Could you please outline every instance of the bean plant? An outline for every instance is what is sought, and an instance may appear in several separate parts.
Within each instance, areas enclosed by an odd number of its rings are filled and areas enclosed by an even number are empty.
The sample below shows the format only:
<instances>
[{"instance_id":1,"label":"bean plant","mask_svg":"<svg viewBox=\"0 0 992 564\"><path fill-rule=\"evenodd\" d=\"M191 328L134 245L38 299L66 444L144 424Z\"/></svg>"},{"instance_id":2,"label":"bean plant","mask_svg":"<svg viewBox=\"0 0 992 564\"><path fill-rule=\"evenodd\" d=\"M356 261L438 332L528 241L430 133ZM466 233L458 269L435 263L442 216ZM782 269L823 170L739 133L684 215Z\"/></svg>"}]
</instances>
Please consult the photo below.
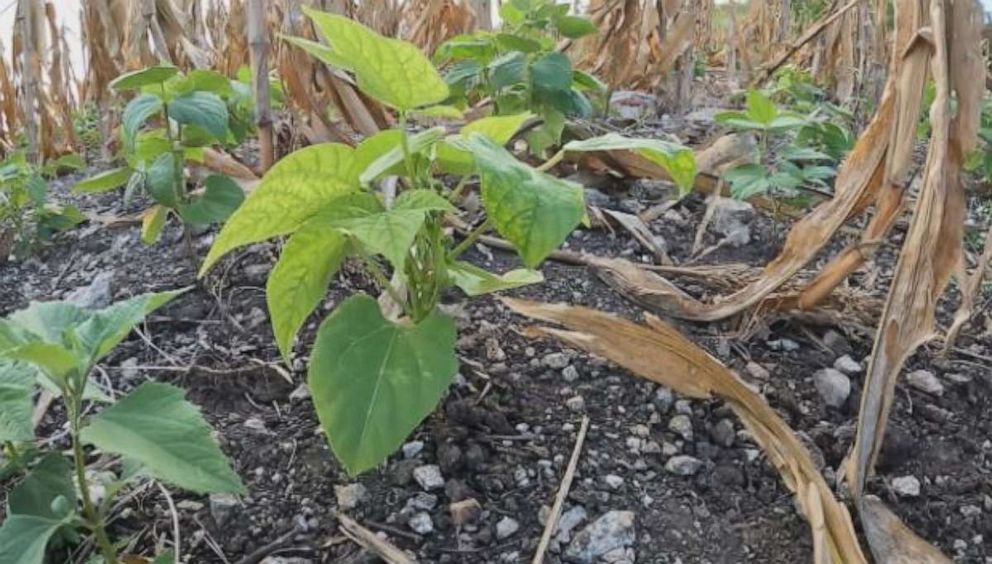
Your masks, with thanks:
<instances>
[{"instance_id":1,"label":"bean plant","mask_svg":"<svg viewBox=\"0 0 992 564\"><path fill-rule=\"evenodd\" d=\"M92 374L96 364L113 350L147 314L161 306L182 291L147 294L116 303L100 311L85 310L65 302L35 303L0 320L0 440L5 458L12 461L15 470L33 465L29 472L7 495L6 518L0 528L0 563L43 564L46 553L80 543L80 531L91 533L105 564L117 563L119 545L111 540L106 523L115 494L140 479L154 479L197 493L217 492L244 493L244 487L211 435L211 430L196 407L185 400L183 390L164 383L146 382L116 401L93 381ZM68 431L69 451L65 454L53 444L40 452L33 446L37 438L32 420L34 393L42 388L61 400ZM118 472L101 483L87 472L87 445L106 456L118 456Z\"/></svg>"},{"instance_id":2,"label":"bean plant","mask_svg":"<svg viewBox=\"0 0 992 564\"><path fill-rule=\"evenodd\" d=\"M201 193L189 191L185 163L189 161L202 161L205 147L218 143L237 142L245 133L242 126L231 127L229 104L238 107L243 89L232 86L232 81L213 71L195 70L183 75L176 67L163 65L126 73L111 82L111 88L119 92L138 92L123 109L120 134L127 165L100 173L75 185L76 192L101 192L127 185L126 198L141 188L157 203L143 215L142 240L149 245L157 241L170 214L176 216L186 225L203 225L224 221L245 198L242 189L226 175L214 174L206 178Z\"/></svg>"},{"instance_id":3,"label":"bean plant","mask_svg":"<svg viewBox=\"0 0 992 564\"><path fill-rule=\"evenodd\" d=\"M547 174L517 159L504 147L533 115L528 112L482 118L451 132L440 126L410 134L405 125L413 113L431 113L452 95L447 83L414 44L383 36L345 17L304 8L328 43L286 38L327 63L352 74L361 91L397 112L399 127L370 136L354 148L337 142L315 145L294 152L276 163L222 228L201 269L202 276L226 254L239 247L277 237L287 238L266 285L267 302L277 346L288 363L298 331L322 301L336 273L348 257L359 262L382 290L385 309L372 297L359 293L342 300L320 324L310 356L307 380L316 412L332 450L349 473L357 474L380 464L435 407L458 371L455 323L438 305L452 287L472 297L542 281L538 266L586 216L582 186ZM464 252L490 228L510 242L519 255L524 267L494 274L462 259ZM463 192L478 179L484 216L458 244L448 226ZM663 143L642 149L658 161L694 169L691 150ZM624 144L624 139L616 135L603 143ZM597 150L587 143L567 150ZM386 177L399 178L397 183L384 183Z\"/></svg>"},{"instance_id":4,"label":"bean plant","mask_svg":"<svg viewBox=\"0 0 992 564\"><path fill-rule=\"evenodd\" d=\"M764 194L776 196L794 196L798 188L805 184L826 186L826 181L837 173L831 155L810 146L804 146L796 143L796 135L812 124L810 118L788 110L781 109L768 97L755 89L747 92L745 111L724 112L717 115L716 120L738 131L754 132L758 141L756 162L739 165L725 172L724 179L730 184L732 196L743 199Z\"/></svg>"},{"instance_id":5,"label":"bean plant","mask_svg":"<svg viewBox=\"0 0 992 564\"><path fill-rule=\"evenodd\" d=\"M593 112L593 99L605 105L606 86L593 75L573 68L569 58L555 49L560 38L576 39L597 32L596 26L585 17L569 14L569 4L545 0L511 0L500 5L502 27L498 32L481 31L454 37L437 48L434 59L447 68L444 77L451 91L448 102L463 107L487 98L492 101L497 115L506 115L529 111L539 116L543 123L527 135L532 151L539 155L560 140L566 117L589 117Z\"/></svg>"},{"instance_id":6,"label":"bean plant","mask_svg":"<svg viewBox=\"0 0 992 564\"><path fill-rule=\"evenodd\" d=\"M0 163L0 256L0 263L6 259L11 250L16 258L25 258L37 244L50 240L55 232L69 229L85 220L85 216L75 206L58 204L49 200L47 178L64 168L76 168L78 157L69 154L42 167L30 164L22 152L15 152Z\"/></svg>"}]
</instances>

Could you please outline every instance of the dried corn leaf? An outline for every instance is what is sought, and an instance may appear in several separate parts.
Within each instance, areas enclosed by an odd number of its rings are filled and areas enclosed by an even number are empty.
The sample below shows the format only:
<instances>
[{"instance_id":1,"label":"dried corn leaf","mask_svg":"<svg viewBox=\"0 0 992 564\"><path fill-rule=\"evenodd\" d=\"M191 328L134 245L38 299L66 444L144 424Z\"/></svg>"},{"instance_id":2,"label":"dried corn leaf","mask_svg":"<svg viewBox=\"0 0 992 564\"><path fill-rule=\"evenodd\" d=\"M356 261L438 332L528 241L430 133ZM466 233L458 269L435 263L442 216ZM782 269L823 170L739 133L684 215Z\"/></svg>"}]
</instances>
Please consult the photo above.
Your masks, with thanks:
<instances>
[{"instance_id":1,"label":"dried corn leaf","mask_svg":"<svg viewBox=\"0 0 992 564\"><path fill-rule=\"evenodd\" d=\"M593 310L560 304L552 305L505 298L504 302L517 313L539 320L563 325L565 329L542 327L532 329L535 334L552 336L569 344L613 361L641 377L669 387L693 398L720 398L727 402L764 450L787 486L796 496L797 505L810 524L815 562L852 564L866 561L862 553L847 509L837 501L813 463L809 453L789 427L761 397L718 361L663 321L647 316L648 327Z\"/></svg>"}]
</instances>

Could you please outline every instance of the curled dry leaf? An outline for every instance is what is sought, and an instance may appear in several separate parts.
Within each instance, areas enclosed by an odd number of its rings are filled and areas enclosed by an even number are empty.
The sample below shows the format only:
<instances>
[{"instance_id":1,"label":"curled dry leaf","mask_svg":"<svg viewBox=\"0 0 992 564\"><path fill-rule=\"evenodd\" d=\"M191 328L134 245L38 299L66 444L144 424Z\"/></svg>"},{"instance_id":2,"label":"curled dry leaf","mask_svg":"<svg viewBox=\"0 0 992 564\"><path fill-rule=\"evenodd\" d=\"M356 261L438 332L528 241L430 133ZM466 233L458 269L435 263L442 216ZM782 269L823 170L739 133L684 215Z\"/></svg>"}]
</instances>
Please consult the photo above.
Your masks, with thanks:
<instances>
[{"instance_id":1,"label":"curled dry leaf","mask_svg":"<svg viewBox=\"0 0 992 564\"><path fill-rule=\"evenodd\" d=\"M796 494L797 505L811 525L815 563L865 563L848 511L833 495L812 461L810 454L788 426L763 399L731 371L668 324L652 316L647 317L648 327L589 309L558 304L554 305L504 298L504 302L517 313L543 321L562 325L566 328L536 327L530 330L531 334L552 336L576 347L611 360L641 377L672 388L692 398L720 398L728 403L766 453L788 488Z\"/></svg>"}]
</instances>

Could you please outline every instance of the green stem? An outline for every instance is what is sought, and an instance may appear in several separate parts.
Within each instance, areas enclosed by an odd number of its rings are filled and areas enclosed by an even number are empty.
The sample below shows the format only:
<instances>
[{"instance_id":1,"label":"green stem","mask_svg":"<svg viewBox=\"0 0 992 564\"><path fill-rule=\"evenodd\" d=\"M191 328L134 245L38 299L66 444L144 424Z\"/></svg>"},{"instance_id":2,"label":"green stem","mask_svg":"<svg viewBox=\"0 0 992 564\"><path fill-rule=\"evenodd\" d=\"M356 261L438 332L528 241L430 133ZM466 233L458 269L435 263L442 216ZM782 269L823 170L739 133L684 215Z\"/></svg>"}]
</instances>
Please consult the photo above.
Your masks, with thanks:
<instances>
[{"instance_id":1,"label":"green stem","mask_svg":"<svg viewBox=\"0 0 992 564\"><path fill-rule=\"evenodd\" d=\"M491 224L490 218L488 217L481 224L472 231L451 251L450 256L452 260L458 257L480 238L489 227Z\"/></svg>"},{"instance_id":2,"label":"green stem","mask_svg":"<svg viewBox=\"0 0 992 564\"><path fill-rule=\"evenodd\" d=\"M364 251L364 249L360 249L358 253L366 267L378 284L388 293L392 300L400 306L408 317L411 316L410 312L405 300L403 300L396 290L391 284L385 273L375 260Z\"/></svg>"},{"instance_id":3,"label":"green stem","mask_svg":"<svg viewBox=\"0 0 992 564\"><path fill-rule=\"evenodd\" d=\"M458 183L448 196L448 200L453 204L457 202L468 183L469 177L471 176L467 175L462 177Z\"/></svg>"},{"instance_id":4,"label":"green stem","mask_svg":"<svg viewBox=\"0 0 992 564\"><path fill-rule=\"evenodd\" d=\"M416 183L416 178L413 160L410 150L407 127L407 116L406 112L400 112L399 117L399 126L401 133L401 148L403 155L404 162L408 178L409 176L411 182Z\"/></svg>"},{"instance_id":5,"label":"green stem","mask_svg":"<svg viewBox=\"0 0 992 564\"><path fill-rule=\"evenodd\" d=\"M106 564L117 564L117 556L114 548L107 535L102 517L93 502L85 472L85 455L80 437L82 403L81 399L82 391L76 392L63 388L63 396L66 400L66 404L69 417L71 439L75 471L83 506L83 510L89 526L93 531L98 545L105 558Z\"/></svg>"}]
</instances>

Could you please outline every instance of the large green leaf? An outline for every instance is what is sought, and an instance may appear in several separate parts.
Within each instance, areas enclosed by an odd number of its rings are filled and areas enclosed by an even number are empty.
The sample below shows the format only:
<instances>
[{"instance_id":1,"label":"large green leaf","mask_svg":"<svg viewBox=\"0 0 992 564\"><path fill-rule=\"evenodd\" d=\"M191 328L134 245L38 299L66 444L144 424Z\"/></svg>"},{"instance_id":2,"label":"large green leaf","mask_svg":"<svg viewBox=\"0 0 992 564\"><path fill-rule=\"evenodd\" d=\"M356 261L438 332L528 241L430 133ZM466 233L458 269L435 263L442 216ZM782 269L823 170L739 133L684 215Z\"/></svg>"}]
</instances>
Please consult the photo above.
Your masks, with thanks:
<instances>
[{"instance_id":1,"label":"large green leaf","mask_svg":"<svg viewBox=\"0 0 992 564\"><path fill-rule=\"evenodd\" d=\"M199 493L216 492L244 493L245 489L236 473L230 467L226 458L211 435L211 429L196 406L186 401L182 390L166 383L146 382L112 406L105 409L89 421L82 431L82 440L103 450L123 456L141 463L152 476L187 490Z\"/></svg>"},{"instance_id":2,"label":"large green leaf","mask_svg":"<svg viewBox=\"0 0 992 564\"><path fill-rule=\"evenodd\" d=\"M31 368L24 364L0 360L0 443L7 442L30 441L34 439L32 420L33 403L32 398L35 382L35 371Z\"/></svg>"},{"instance_id":3,"label":"large green leaf","mask_svg":"<svg viewBox=\"0 0 992 564\"><path fill-rule=\"evenodd\" d=\"M349 171L349 177L353 178L357 184L361 175L371 164L400 145L404 132L398 129L385 129L362 140L354 151Z\"/></svg>"},{"instance_id":4,"label":"large green leaf","mask_svg":"<svg viewBox=\"0 0 992 564\"><path fill-rule=\"evenodd\" d=\"M499 145L506 145L533 114L528 112L511 115L485 117L474 121L466 125L461 129L460 134L464 136L473 133L483 134ZM472 173L474 161L470 152L460 150L447 141L438 145L436 161L441 170L451 174L466 175Z\"/></svg>"},{"instance_id":5,"label":"large green leaf","mask_svg":"<svg viewBox=\"0 0 992 564\"><path fill-rule=\"evenodd\" d=\"M582 186L541 172L519 161L503 148L484 135L474 133L466 138L453 140L457 147L472 152L480 172L482 201L497 231L514 245L527 267L534 267L561 244L584 217L585 209Z\"/></svg>"},{"instance_id":6,"label":"large green leaf","mask_svg":"<svg viewBox=\"0 0 992 564\"><path fill-rule=\"evenodd\" d=\"M778 110L774 102L757 90L752 89L747 92L746 99L747 115L748 119L767 126L771 124L778 114Z\"/></svg>"},{"instance_id":7,"label":"large green leaf","mask_svg":"<svg viewBox=\"0 0 992 564\"><path fill-rule=\"evenodd\" d=\"M534 61L530 68L532 85L536 96L547 101L556 96L560 96L571 88L572 80L572 67L569 58L561 53L554 52L543 56Z\"/></svg>"},{"instance_id":8,"label":"large green leaf","mask_svg":"<svg viewBox=\"0 0 992 564\"><path fill-rule=\"evenodd\" d=\"M147 168L145 176L145 188L150 196L157 202L171 208L177 207L179 200L176 184L176 162L174 153L170 152L159 154Z\"/></svg>"},{"instance_id":9,"label":"large green leaf","mask_svg":"<svg viewBox=\"0 0 992 564\"><path fill-rule=\"evenodd\" d=\"M2 352L5 342L13 343L11 347L39 340L54 343L62 343L63 335L65 330L85 320L88 315L85 310L70 303L53 301L51 302L31 302L29 306L13 313L8 316L8 321L14 328L8 331L3 329L4 322L0 320L0 352ZM3 335L10 336L5 339Z\"/></svg>"},{"instance_id":10,"label":"large green leaf","mask_svg":"<svg viewBox=\"0 0 992 564\"><path fill-rule=\"evenodd\" d=\"M228 112L226 104L218 95L211 92L194 91L175 98L167 104L170 118L181 124L199 126L219 140L225 140L228 126Z\"/></svg>"},{"instance_id":11,"label":"large green leaf","mask_svg":"<svg viewBox=\"0 0 992 564\"><path fill-rule=\"evenodd\" d=\"M309 220L291 236L284 246L282 252L267 281L266 296L275 338L280 351L288 363L295 335L306 319L320 303L326 293L328 285L350 249L347 238L330 223L336 219L371 213L382 210L382 205L374 195L367 193L356 193L343 196L335 200L323 210Z\"/></svg>"},{"instance_id":12,"label":"large green leaf","mask_svg":"<svg viewBox=\"0 0 992 564\"><path fill-rule=\"evenodd\" d=\"M117 302L104 309L94 312L74 329L75 338L93 363L101 359L122 341L148 314L161 307L175 297L187 291L187 289L143 294L135 297Z\"/></svg>"},{"instance_id":13,"label":"large green leaf","mask_svg":"<svg viewBox=\"0 0 992 564\"><path fill-rule=\"evenodd\" d=\"M493 90L497 90L520 83L526 78L527 60L525 56L520 52L514 51L501 56L494 60L488 65L487 70L489 77L489 85Z\"/></svg>"},{"instance_id":14,"label":"large green leaf","mask_svg":"<svg viewBox=\"0 0 992 564\"><path fill-rule=\"evenodd\" d=\"M402 144L398 144L371 162L360 174L359 180L364 186L369 184L388 172L395 169L404 162L404 153ZM407 140L407 149L412 157L430 148L444 136L444 127L435 127L409 136ZM400 143L402 138L400 135Z\"/></svg>"},{"instance_id":15,"label":"large green leaf","mask_svg":"<svg viewBox=\"0 0 992 564\"><path fill-rule=\"evenodd\" d=\"M266 174L258 186L227 221L210 250L200 270L201 277L218 260L232 249L295 231L310 217L338 196L359 190L359 186L350 173L354 149L342 144L329 143L311 146L292 153L275 164Z\"/></svg>"},{"instance_id":16,"label":"large green leaf","mask_svg":"<svg viewBox=\"0 0 992 564\"><path fill-rule=\"evenodd\" d=\"M411 248L428 212L433 211L449 211L453 208L446 200L430 190L413 190L404 192L399 196L391 209L381 209L373 211L362 210L361 215L333 219L328 223L358 240L368 251L385 256L396 270L402 270Z\"/></svg>"},{"instance_id":17,"label":"large green leaf","mask_svg":"<svg viewBox=\"0 0 992 564\"><path fill-rule=\"evenodd\" d=\"M139 129L150 117L157 114L162 110L164 105L161 98L153 94L140 94L134 98L126 105L121 118L121 132L125 147L129 149L133 147Z\"/></svg>"},{"instance_id":18,"label":"large green leaf","mask_svg":"<svg viewBox=\"0 0 992 564\"><path fill-rule=\"evenodd\" d=\"M463 290L468 296L476 296L515 288L531 284L542 282L544 278L541 272L529 269L516 269L500 275L492 273L473 264L461 261L453 261L447 268L448 274L454 284Z\"/></svg>"},{"instance_id":19,"label":"large green leaf","mask_svg":"<svg viewBox=\"0 0 992 564\"><path fill-rule=\"evenodd\" d=\"M439 103L448 97L448 87L431 62L415 45L401 40L384 37L359 23L342 16L319 11L304 7L304 11L321 31L330 47L297 39L292 41L324 61L354 73L359 88L368 95L398 110L407 110Z\"/></svg>"},{"instance_id":20,"label":"large green leaf","mask_svg":"<svg viewBox=\"0 0 992 564\"><path fill-rule=\"evenodd\" d=\"M71 373L77 370L86 368L78 355L61 344L35 341L5 352L5 356L10 359L31 363L39 368L56 383L61 383Z\"/></svg>"},{"instance_id":21,"label":"large green leaf","mask_svg":"<svg viewBox=\"0 0 992 564\"><path fill-rule=\"evenodd\" d=\"M563 152L576 151L597 151L630 150L648 159L665 169L683 194L691 190L697 171L695 156L692 150L679 144L657 139L650 139L630 138L614 133L609 133L601 136L567 143L562 148Z\"/></svg>"},{"instance_id":22,"label":"large green leaf","mask_svg":"<svg viewBox=\"0 0 992 564\"><path fill-rule=\"evenodd\" d=\"M50 539L63 525L62 521L58 521L46 518L27 515L10 515L0 527L0 561L4 564L43 564L45 560L45 550Z\"/></svg>"},{"instance_id":23,"label":"large green leaf","mask_svg":"<svg viewBox=\"0 0 992 564\"><path fill-rule=\"evenodd\" d=\"M191 203L180 208L179 212L185 222L194 224L203 225L224 221L233 213L244 200L244 190L228 176L213 174L204 181L205 188L203 194L195 198Z\"/></svg>"},{"instance_id":24,"label":"large green leaf","mask_svg":"<svg viewBox=\"0 0 992 564\"><path fill-rule=\"evenodd\" d=\"M115 79L109 84L110 88L118 91L122 91L139 89L147 85L163 83L178 73L178 69L170 65L159 65L123 74Z\"/></svg>"},{"instance_id":25,"label":"large green leaf","mask_svg":"<svg viewBox=\"0 0 992 564\"><path fill-rule=\"evenodd\" d=\"M50 453L41 460L27 477L14 487L7 499L8 516L0 529L0 561L4 564L43 564L46 547L52 536L72 518L76 508L76 493L71 477L71 468L68 462L60 453Z\"/></svg>"},{"instance_id":26,"label":"large green leaf","mask_svg":"<svg viewBox=\"0 0 992 564\"><path fill-rule=\"evenodd\" d=\"M568 38L575 39L598 32L597 26L587 18L579 16L567 15L558 19L557 24L558 31L564 36Z\"/></svg>"},{"instance_id":27,"label":"large green leaf","mask_svg":"<svg viewBox=\"0 0 992 564\"><path fill-rule=\"evenodd\" d=\"M364 295L355 295L343 302L320 326L312 353L308 382L319 420L334 452L350 474L358 474L380 463L399 447L414 427L434 409L455 375L458 366L454 348L456 333L453 321L445 315L435 312L415 326L394 324L382 317L375 299Z\"/></svg>"}]
</instances>

